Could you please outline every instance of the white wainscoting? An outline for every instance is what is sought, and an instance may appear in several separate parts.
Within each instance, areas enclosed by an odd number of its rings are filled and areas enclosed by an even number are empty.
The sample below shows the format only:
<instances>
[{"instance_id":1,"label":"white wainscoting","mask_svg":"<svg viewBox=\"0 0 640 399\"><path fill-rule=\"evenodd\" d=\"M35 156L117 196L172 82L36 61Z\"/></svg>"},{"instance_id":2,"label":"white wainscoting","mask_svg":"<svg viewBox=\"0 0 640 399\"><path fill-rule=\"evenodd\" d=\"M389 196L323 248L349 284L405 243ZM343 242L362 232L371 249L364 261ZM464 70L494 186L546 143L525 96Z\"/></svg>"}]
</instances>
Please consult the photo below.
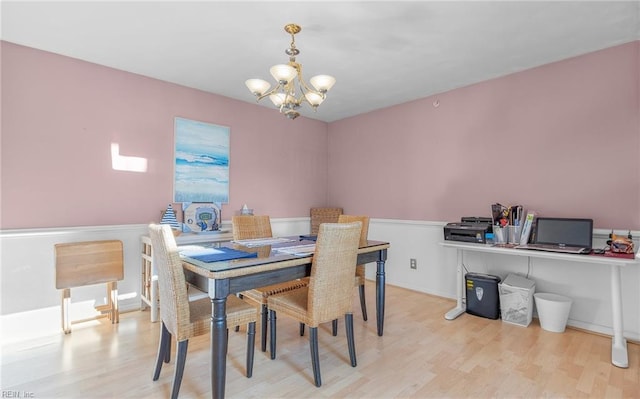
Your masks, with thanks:
<instances>
[{"instance_id":1,"label":"white wainscoting","mask_svg":"<svg viewBox=\"0 0 640 399\"><path fill-rule=\"evenodd\" d=\"M55 270L54 245L58 243L112 239L123 240L124 256L124 279L118 282L119 305L121 311L140 309L141 275L141 236L147 235L147 224L139 225L97 226L62 228L8 230L0 231L0 335L2 344L22 339L39 337L62 332L61 327L60 291L55 288ZM70 317L72 321L89 319L96 315L94 306L106 303L106 285L102 284L71 289ZM272 220L272 229L275 236L308 234L310 227L309 217ZM230 221L225 221L221 228L230 230Z\"/></svg>"},{"instance_id":2,"label":"white wainscoting","mask_svg":"<svg viewBox=\"0 0 640 399\"><path fill-rule=\"evenodd\" d=\"M0 261L1 293L0 332L3 343L26 338L62 333L60 326L60 293L55 287L55 274L53 248L55 243L107 239L121 239L124 244L125 277L118 285L121 311L140 309L141 280L140 237L147 233L147 225L126 225L122 226L98 226L52 229L6 230L0 232ZM489 273L505 278L510 271L525 275L530 265L529 277L536 281L536 291L558 293L571 297L574 301L569 320L570 325L611 335L609 268L574 262L556 262L534 259L528 265L527 258L474 253L465 254L464 263L469 271ZM391 245L386 266L387 284L454 299L456 291L456 250L442 248L438 243L443 239L443 222L370 219L369 239L389 241ZM625 337L640 341L640 267L628 267L622 271L623 306ZM71 319L76 321L94 315L93 307L106 301L104 284L72 289ZM309 217L294 218L272 219L273 234L277 236L309 234ZM602 245L609 231L596 231L596 245ZM375 279L375 263L367 266L367 278ZM411 258L417 259L417 269L411 270L408 263ZM367 296L375 296L374 290L368 289ZM229 228L228 222L223 224L223 228ZM636 238L640 233L632 232Z\"/></svg>"}]
</instances>

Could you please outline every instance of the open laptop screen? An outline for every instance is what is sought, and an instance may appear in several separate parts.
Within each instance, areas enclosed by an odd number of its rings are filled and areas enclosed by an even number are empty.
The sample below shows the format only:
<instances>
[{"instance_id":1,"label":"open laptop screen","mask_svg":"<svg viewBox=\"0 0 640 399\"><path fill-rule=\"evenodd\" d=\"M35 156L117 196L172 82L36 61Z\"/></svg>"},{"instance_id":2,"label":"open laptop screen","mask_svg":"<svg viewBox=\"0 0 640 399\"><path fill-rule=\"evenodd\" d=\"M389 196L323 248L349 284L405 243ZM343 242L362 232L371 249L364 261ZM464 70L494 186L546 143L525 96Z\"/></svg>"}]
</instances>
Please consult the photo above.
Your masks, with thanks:
<instances>
[{"instance_id":1,"label":"open laptop screen","mask_svg":"<svg viewBox=\"0 0 640 399\"><path fill-rule=\"evenodd\" d=\"M592 248L593 223L593 219L558 218L538 217L536 222L535 239L535 243L540 244L545 244L588 248Z\"/></svg>"}]
</instances>

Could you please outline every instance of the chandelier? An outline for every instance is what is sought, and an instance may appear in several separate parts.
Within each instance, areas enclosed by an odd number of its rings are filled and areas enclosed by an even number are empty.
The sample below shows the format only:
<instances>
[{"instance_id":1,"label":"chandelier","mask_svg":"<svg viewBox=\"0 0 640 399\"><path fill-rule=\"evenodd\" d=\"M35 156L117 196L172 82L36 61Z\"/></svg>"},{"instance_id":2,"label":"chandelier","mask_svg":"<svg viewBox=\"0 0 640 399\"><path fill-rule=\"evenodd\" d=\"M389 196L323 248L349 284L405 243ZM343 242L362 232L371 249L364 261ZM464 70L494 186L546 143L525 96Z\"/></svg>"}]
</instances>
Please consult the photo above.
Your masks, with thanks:
<instances>
[{"instance_id":1,"label":"chandelier","mask_svg":"<svg viewBox=\"0 0 640 399\"><path fill-rule=\"evenodd\" d=\"M303 102L307 102L315 112L320 104L325 100L327 91L335 84L335 78L328 75L318 75L311 78L310 82L313 89L302 79L302 65L296 62L296 57L300 52L295 45L295 35L301 31L301 26L294 24L289 24L284 27L285 31L291 35L291 43L289 48L284 51L289 57L289 64L280 64L270 67L270 73L277 82L277 86L270 90L271 84L263 79L248 79L245 83L251 92L256 96L258 101L268 96L281 113L290 119L295 119L300 115L297 110Z\"/></svg>"}]
</instances>

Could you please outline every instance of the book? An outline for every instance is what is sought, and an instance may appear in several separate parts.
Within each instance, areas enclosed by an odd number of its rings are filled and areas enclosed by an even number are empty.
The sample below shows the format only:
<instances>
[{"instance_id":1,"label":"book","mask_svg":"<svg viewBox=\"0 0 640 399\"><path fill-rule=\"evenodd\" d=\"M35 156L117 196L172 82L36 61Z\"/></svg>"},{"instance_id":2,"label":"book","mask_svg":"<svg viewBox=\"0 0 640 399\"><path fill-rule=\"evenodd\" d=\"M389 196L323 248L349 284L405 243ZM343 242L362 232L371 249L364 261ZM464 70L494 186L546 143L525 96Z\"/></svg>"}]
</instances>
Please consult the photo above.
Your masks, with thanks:
<instances>
[{"instance_id":1,"label":"book","mask_svg":"<svg viewBox=\"0 0 640 399\"><path fill-rule=\"evenodd\" d=\"M535 219L536 213L535 211L528 211L523 224L520 239L520 245L526 245L529 241L533 228L533 224Z\"/></svg>"}]
</instances>

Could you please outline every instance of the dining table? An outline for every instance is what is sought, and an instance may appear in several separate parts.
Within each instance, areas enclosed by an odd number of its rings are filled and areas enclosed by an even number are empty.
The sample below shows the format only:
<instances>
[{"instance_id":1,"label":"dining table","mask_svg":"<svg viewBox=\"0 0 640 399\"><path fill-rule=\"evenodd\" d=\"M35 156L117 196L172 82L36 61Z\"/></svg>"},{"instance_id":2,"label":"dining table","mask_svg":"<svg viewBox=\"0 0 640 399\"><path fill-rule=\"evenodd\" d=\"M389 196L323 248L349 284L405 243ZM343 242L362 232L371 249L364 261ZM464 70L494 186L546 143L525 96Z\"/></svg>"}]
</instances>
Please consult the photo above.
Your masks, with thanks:
<instances>
[{"instance_id":1,"label":"dining table","mask_svg":"<svg viewBox=\"0 0 640 399\"><path fill-rule=\"evenodd\" d=\"M210 368L212 398L225 398L227 338L226 303L227 296L260 287L310 276L315 242L311 236L293 236L291 237L279 237L182 246L178 247L186 279L188 283L207 293L211 301ZM376 263L376 320L377 334L383 337L385 304L385 263L390 242L369 240L358 249L357 264Z\"/></svg>"}]
</instances>

